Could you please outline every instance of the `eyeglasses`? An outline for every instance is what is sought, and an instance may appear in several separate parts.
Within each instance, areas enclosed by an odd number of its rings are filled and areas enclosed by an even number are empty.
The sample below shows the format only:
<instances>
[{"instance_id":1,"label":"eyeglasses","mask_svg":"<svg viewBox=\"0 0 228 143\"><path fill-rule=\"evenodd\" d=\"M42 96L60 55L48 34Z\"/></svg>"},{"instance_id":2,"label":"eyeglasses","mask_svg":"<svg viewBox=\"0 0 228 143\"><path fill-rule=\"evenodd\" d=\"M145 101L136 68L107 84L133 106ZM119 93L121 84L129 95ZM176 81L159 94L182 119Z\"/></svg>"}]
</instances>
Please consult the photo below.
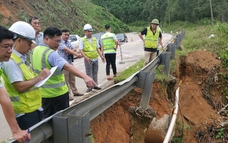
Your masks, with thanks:
<instances>
[{"instance_id":1,"label":"eyeglasses","mask_svg":"<svg viewBox=\"0 0 228 143\"><path fill-rule=\"evenodd\" d=\"M0 44L0 48L2 48L7 51L10 50L12 50L13 46L12 44L6 44L8 45L6 45L1 46Z\"/></svg>"},{"instance_id":2,"label":"eyeglasses","mask_svg":"<svg viewBox=\"0 0 228 143\"><path fill-rule=\"evenodd\" d=\"M61 42L61 40L54 40L52 37L51 40L53 40L55 43L60 44Z\"/></svg>"},{"instance_id":3,"label":"eyeglasses","mask_svg":"<svg viewBox=\"0 0 228 143\"><path fill-rule=\"evenodd\" d=\"M29 44L27 45L31 46L33 42L31 40L23 38L23 40L24 40Z\"/></svg>"},{"instance_id":4,"label":"eyeglasses","mask_svg":"<svg viewBox=\"0 0 228 143\"><path fill-rule=\"evenodd\" d=\"M4 51L8 51L13 49L13 40L9 39L10 40L6 42L2 41L0 44L0 48L2 52L3 49Z\"/></svg>"}]
</instances>

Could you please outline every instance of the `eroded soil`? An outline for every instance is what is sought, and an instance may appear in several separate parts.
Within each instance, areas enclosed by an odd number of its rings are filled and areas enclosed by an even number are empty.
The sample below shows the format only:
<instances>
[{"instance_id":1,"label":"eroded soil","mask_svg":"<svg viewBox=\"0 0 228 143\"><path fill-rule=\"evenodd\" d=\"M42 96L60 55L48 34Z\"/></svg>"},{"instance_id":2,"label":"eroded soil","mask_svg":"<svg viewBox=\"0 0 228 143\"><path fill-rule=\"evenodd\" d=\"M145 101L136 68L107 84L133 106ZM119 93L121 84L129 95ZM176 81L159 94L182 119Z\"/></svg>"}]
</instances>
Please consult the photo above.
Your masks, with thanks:
<instances>
[{"instance_id":1,"label":"eroded soil","mask_svg":"<svg viewBox=\"0 0 228 143\"><path fill-rule=\"evenodd\" d=\"M216 113L224 106L225 100L221 92L224 88L223 77L220 75L223 71L220 61L216 59L216 55L207 51L196 51L191 53L190 53L185 57L180 57L180 64L176 67L176 71L173 75L177 80L173 91L167 90L169 83L162 83L155 81L153 84L152 97L149 104L157 113L156 118L160 118L165 114L171 115L173 108L174 92L180 82L180 96L179 103L180 109L178 113L178 119L177 117L175 136L179 137L183 137L183 143L195 143L200 142L205 143L210 141L219 142L219 140L215 139L219 131L210 131L210 128L215 127L221 127L218 125L226 119ZM138 88L135 88L115 104L91 122L91 127L95 143L127 143L131 142L144 143L144 139L146 135L148 125L140 125L133 120L134 117L128 112L129 107L138 105L140 102L142 90ZM143 119L141 123L144 123ZM139 132L135 131L138 129Z\"/></svg>"}]
</instances>

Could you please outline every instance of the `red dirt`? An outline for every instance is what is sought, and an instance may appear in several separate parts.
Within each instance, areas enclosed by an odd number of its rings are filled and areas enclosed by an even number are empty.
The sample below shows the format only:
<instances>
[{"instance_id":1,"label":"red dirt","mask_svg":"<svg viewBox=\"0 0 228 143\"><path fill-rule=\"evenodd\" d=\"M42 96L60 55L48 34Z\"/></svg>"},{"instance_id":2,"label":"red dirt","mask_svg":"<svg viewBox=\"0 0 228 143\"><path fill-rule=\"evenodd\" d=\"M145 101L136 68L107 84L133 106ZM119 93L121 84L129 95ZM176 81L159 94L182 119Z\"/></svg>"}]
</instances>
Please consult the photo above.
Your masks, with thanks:
<instances>
[{"instance_id":1,"label":"red dirt","mask_svg":"<svg viewBox=\"0 0 228 143\"><path fill-rule=\"evenodd\" d=\"M215 55L210 52L204 51L197 51L189 53L186 57L181 57L180 60L181 64L177 66L176 71L174 74L178 81L182 81L180 88L180 108L178 117L177 122L183 122L184 133L183 140L184 143L195 143L197 142L195 137L196 133L204 124L208 124L219 118L219 116L209 103L204 98L201 90L206 83L205 82L207 78L207 74L212 67L216 65L218 66L221 64L219 60L217 60ZM126 95L119 101L103 113L96 118L91 122L91 127L94 139L96 143L122 143L135 142L134 139L137 135L131 132L131 129L134 127L145 132L146 130L140 129L139 125L134 125L132 121L132 115L128 111L129 107L139 105L142 93L142 89L136 88ZM156 118L161 118L165 114L171 114L173 107L170 99L166 92L167 85L166 84L154 81L153 86L153 91L151 100L149 104L157 113ZM213 91L209 94L214 97L221 97L220 89L218 89L215 87L211 87L210 91ZM214 98L215 103L220 103L222 98ZM144 139L138 140L137 143L143 143ZM176 131L177 136L179 134L183 134L181 131Z\"/></svg>"}]
</instances>

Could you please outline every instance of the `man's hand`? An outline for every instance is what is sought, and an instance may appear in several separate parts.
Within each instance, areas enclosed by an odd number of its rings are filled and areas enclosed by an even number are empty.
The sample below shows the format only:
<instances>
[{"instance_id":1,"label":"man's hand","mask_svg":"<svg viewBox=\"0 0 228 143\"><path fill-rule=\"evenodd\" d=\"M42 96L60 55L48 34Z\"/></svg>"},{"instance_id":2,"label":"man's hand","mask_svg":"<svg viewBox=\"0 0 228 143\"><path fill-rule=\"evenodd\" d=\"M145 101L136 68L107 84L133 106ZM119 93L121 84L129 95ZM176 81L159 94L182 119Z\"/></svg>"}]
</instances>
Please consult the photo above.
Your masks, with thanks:
<instances>
[{"instance_id":1,"label":"man's hand","mask_svg":"<svg viewBox=\"0 0 228 143\"><path fill-rule=\"evenodd\" d=\"M102 56L100 56L103 63L105 63L105 58L102 54Z\"/></svg>"},{"instance_id":2,"label":"man's hand","mask_svg":"<svg viewBox=\"0 0 228 143\"><path fill-rule=\"evenodd\" d=\"M166 49L162 44L162 50L165 51Z\"/></svg>"},{"instance_id":3,"label":"man's hand","mask_svg":"<svg viewBox=\"0 0 228 143\"><path fill-rule=\"evenodd\" d=\"M30 134L26 132L28 131L24 130L19 130L21 129L18 130L14 132L12 132L13 136L17 141L21 143L26 142L26 139L30 140L31 138Z\"/></svg>"},{"instance_id":4,"label":"man's hand","mask_svg":"<svg viewBox=\"0 0 228 143\"><path fill-rule=\"evenodd\" d=\"M79 52L78 54L76 51L74 55L78 58L82 58L82 56Z\"/></svg>"},{"instance_id":5,"label":"man's hand","mask_svg":"<svg viewBox=\"0 0 228 143\"><path fill-rule=\"evenodd\" d=\"M84 57L87 63L90 64L90 59L89 58L85 56L86 57Z\"/></svg>"},{"instance_id":6,"label":"man's hand","mask_svg":"<svg viewBox=\"0 0 228 143\"><path fill-rule=\"evenodd\" d=\"M93 79L88 76L87 75L84 79L84 83L85 82L87 87L90 88L97 87L98 86L94 81Z\"/></svg>"},{"instance_id":7,"label":"man's hand","mask_svg":"<svg viewBox=\"0 0 228 143\"><path fill-rule=\"evenodd\" d=\"M39 76L42 80L51 74L50 70L46 68L44 69L40 72Z\"/></svg>"}]
</instances>

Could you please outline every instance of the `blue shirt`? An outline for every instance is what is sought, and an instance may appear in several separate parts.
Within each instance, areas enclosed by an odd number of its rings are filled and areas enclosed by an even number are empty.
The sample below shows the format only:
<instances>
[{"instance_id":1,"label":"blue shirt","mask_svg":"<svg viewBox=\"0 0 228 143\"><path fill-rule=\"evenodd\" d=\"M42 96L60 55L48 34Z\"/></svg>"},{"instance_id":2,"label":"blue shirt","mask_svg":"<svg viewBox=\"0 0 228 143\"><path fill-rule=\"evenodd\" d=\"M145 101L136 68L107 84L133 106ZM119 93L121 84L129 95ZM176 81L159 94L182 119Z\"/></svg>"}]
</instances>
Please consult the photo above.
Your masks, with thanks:
<instances>
[{"instance_id":1,"label":"blue shirt","mask_svg":"<svg viewBox=\"0 0 228 143\"><path fill-rule=\"evenodd\" d=\"M52 52L51 52L48 57L48 61L51 66L53 67L58 66L57 69L61 71L66 63L67 63L67 61L61 57L59 55L56 51ZM40 46L45 46L49 48L51 48L49 46L45 44L41 44Z\"/></svg>"},{"instance_id":2,"label":"blue shirt","mask_svg":"<svg viewBox=\"0 0 228 143\"><path fill-rule=\"evenodd\" d=\"M64 59L70 64L73 65L72 60L73 56L70 57L68 53L62 49L66 48L64 47L71 49L69 50L73 50L73 46L72 45L68 40L66 41L62 39L61 38L61 42L59 46L57 51L60 56Z\"/></svg>"},{"instance_id":3,"label":"blue shirt","mask_svg":"<svg viewBox=\"0 0 228 143\"><path fill-rule=\"evenodd\" d=\"M44 33L40 32L39 33L36 38L36 40L35 38L36 44L37 46L41 44L43 44L43 34Z\"/></svg>"}]
</instances>

